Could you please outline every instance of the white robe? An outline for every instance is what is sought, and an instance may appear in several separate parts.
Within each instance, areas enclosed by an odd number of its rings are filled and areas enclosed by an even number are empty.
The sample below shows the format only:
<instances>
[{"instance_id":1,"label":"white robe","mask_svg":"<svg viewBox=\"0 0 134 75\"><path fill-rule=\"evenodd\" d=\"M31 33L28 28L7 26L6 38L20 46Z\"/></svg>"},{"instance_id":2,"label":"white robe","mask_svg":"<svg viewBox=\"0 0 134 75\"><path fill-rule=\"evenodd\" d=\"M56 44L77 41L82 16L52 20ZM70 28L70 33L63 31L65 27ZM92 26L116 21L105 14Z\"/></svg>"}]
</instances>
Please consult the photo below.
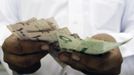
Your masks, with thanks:
<instances>
[{"instance_id":1,"label":"white robe","mask_svg":"<svg viewBox=\"0 0 134 75\"><path fill-rule=\"evenodd\" d=\"M11 33L6 27L6 25L12 24L17 22L20 21L29 19L33 17L40 18L45 18L54 17L57 21L60 27L64 27L66 26L70 29L72 33L77 33L83 38L87 36L91 36L94 35L98 33L106 33L111 35L119 42L130 38L133 37L134 33L134 9L133 11L134 5L134 0L0 0L0 44L1 46L5 38L9 36ZM48 55L42 59L42 65L40 69L36 72L30 75L60 75L62 69L57 62L55 62L51 56L49 55ZM123 46L120 47L121 52L124 58L131 55L134 55L134 40L131 40L131 41ZM67 75L82 75L84 74L80 72L73 69L68 66L67 68L66 66ZM12 75L12 72L4 62L3 63L7 69L10 75ZM2 60L3 54L1 50L0 49L1 56L1 60Z\"/></svg>"}]
</instances>

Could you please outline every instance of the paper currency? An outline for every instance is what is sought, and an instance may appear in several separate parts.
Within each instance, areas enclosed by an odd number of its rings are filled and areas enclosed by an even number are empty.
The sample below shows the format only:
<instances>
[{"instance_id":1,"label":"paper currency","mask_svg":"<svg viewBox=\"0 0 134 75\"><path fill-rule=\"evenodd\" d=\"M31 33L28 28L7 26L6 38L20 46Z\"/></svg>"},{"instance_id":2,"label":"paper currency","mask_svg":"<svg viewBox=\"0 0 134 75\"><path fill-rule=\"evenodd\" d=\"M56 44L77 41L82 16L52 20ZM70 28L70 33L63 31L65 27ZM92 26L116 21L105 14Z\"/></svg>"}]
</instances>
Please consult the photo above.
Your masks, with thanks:
<instances>
[{"instance_id":1,"label":"paper currency","mask_svg":"<svg viewBox=\"0 0 134 75\"><path fill-rule=\"evenodd\" d=\"M111 42L101 41L103 40L89 39L84 39L76 38L79 36L75 37L71 36L71 32L69 31L67 27L63 28L58 28L58 24L57 23L54 19L54 18L45 19L41 19L37 20L36 18L33 18L27 21L20 22L13 25L10 25L8 26L9 30L19 38L21 39L34 40L47 41L51 43L53 43L57 41L58 41L58 44L61 50L64 50L70 52L75 51L88 54L94 54L94 55L98 54L102 54L107 52L114 48L118 47L128 42L130 39L120 43ZM53 51L52 53L54 53Z\"/></svg>"},{"instance_id":2,"label":"paper currency","mask_svg":"<svg viewBox=\"0 0 134 75\"><path fill-rule=\"evenodd\" d=\"M67 29L69 28L64 27L66 28L63 28L52 31L44 33L39 37L38 36L38 40L45 41L49 41L51 43L59 40L57 38L57 33L66 34L70 35L72 33Z\"/></svg>"},{"instance_id":3,"label":"paper currency","mask_svg":"<svg viewBox=\"0 0 134 75\"><path fill-rule=\"evenodd\" d=\"M83 40L78 39L73 37L69 35L62 34L58 34L58 39L59 45L61 49L69 52L74 51L83 53L88 54L92 54L96 55L105 53L111 50L112 49L116 48L126 43L132 39L129 39L125 41L118 43L112 42L108 42L100 40L93 39Z\"/></svg>"},{"instance_id":4,"label":"paper currency","mask_svg":"<svg viewBox=\"0 0 134 75\"><path fill-rule=\"evenodd\" d=\"M51 34L55 32L56 32L56 30L58 26L55 20L52 18L46 19L48 20L42 19L38 20L34 18L31 19L27 21L21 22L11 25L7 26L9 30L19 38L21 39L34 40L40 40L41 39L42 41L45 40L45 41L48 40L44 38L46 38L47 38L49 37L50 39L50 34ZM67 28L65 28L61 29L57 30L57 31L64 32L64 31L67 32ZM44 35L48 35L48 37L47 36ZM43 38L42 40L43 37L44 39Z\"/></svg>"}]
</instances>

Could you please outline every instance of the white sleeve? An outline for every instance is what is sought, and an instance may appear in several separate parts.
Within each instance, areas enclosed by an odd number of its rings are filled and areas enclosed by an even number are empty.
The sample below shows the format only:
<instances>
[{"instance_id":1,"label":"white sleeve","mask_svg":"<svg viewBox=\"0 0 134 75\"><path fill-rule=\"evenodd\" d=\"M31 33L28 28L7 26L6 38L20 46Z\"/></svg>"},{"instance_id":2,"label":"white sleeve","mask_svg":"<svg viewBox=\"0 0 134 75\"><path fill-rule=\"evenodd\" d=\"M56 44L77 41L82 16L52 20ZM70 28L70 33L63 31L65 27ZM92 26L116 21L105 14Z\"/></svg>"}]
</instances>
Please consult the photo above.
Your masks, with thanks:
<instances>
[{"instance_id":1,"label":"white sleeve","mask_svg":"<svg viewBox=\"0 0 134 75\"><path fill-rule=\"evenodd\" d=\"M6 27L6 25L13 23L15 23L18 19L17 6L16 8L17 5L16 4L17 0L0 0L0 47L3 43L3 42L5 39L6 38L11 34L10 32ZM0 49L0 60L6 69L9 74L10 75L12 75L12 71L8 68L8 66L3 60L3 53L1 47Z\"/></svg>"},{"instance_id":2,"label":"white sleeve","mask_svg":"<svg viewBox=\"0 0 134 75\"><path fill-rule=\"evenodd\" d=\"M11 34L6 27L6 25L14 23L18 20L17 4L16 1L18 0L0 0L1 1L0 4L0 44L1 46L5 38Z\"/></svg>"},{"instance_id":3,"label":"white sleeve","mask_svg":"<svg viewBox=\"0 0 134 75\"><path fill-rule=\"evenodd\" d=\"M117 41L118 42L120 42L128 39L133 38L131 41L124 45L120 47L120 50L123 56L124 57L125 57L129 56L134 55L134 37L133 39L134 35L134 9L133 11L134 7L134 0L124 0L125 2L124 1L125 5L124 8L124 12L122 16L122 19L120 28L120 32L118 33L113 32L109 31L103 31L98 33L103 33L104 32L109 34L113 36Z\"/></svg>"},{"instance_id":4,"label":"white sleeve","mask_svg":"<svg viewBox=\"0 0 134 75\"><path fill-rule=\"evenodd\" d=\"M121 41L131 38L133 38L132 40L125 45L120 47L121 52L123 56L124 57L132 55L134 55L134 10L133 11L134 5L134 0L124 0L126 4L125 3L124 13L122 17L122 18L121 33L119 34L112 34L116 37L117 41Z\"/></svg>"}]
</instances>

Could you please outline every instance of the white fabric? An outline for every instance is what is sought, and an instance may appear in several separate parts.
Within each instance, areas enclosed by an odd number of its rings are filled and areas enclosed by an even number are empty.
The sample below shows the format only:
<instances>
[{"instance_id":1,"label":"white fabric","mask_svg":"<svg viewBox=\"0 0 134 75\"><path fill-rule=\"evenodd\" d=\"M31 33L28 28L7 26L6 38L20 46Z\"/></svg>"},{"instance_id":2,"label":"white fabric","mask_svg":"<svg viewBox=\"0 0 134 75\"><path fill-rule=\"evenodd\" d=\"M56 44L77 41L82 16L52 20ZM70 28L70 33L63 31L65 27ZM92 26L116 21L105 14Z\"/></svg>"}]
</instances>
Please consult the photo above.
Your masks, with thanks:
<instances>
[{"instance_id":1,"label":"white fabric","mask_svg":"<svg viewBox=\"0 0 134 75\"><path fill-rule=\"evenodd\" d=\"M60 27L64 27L67 26L73 33L77 33L83 38L87 36L91 36L96 34L99 33L107 33L115 37L118 42L121 41L125 40L134 36L134 30L133 32L134 26L134 9L133 11L134 5L134 0L0 0L0 44L1 46L3 42L6 37L7 37L11 34L7 28L6 29L6 25L17 22L18 21L26 20L33 17L40 18L45 18L54 17L57 21L59 23ZM33 75L60 75L61 68L53 59L50 55L49 55L42 59L42 66L37 72L32 74ZM134 54L134 40L131 40L130 42L125 45L120 47L121 52L123 56L124 57L129 56ZM67 71L68 75L83 75L83 74L77 71L72 69L69 67L67 67ZM7 71L11 74L11 71Z\"/></svg>"}]
</instances>

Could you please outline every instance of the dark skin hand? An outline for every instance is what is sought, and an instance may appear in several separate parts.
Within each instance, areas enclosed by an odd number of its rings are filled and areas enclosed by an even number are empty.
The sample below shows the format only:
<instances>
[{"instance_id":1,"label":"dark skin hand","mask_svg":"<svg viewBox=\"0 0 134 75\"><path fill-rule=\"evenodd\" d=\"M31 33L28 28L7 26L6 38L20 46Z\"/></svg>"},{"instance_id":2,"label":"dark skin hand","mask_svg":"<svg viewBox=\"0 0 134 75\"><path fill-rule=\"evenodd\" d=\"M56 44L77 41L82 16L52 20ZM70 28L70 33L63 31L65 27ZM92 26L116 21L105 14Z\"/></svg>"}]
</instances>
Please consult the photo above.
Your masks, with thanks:
<instances>
[{"instance_id":1,"label":"dark skin hand","mask_svg":"<svg viewBox=\"0 0 134 75\"><path fill-rule=\"evenodd\" d=\"M49 44L46 42L31 41L25 40L21 40L16 37L17 36L12 35L8 37L5 41L2 47L4 54L4 60L7 64L8 62L9 68L10 68L15 71L22 74L26 73L24 74L32 73L38 70L40 67L41 66L40 63L41 58L43 58L49 51Z\"/></svg>"},{"instance_id":2,"label":"dark skin hand","mask_svg":"<svg viewBox=\"0 0 134 75\"><path fill-rule=\"evenodd\" d=\"M9 67L13 70L19 73L24 74L32 73L38 70L40 67L41 66L40 63L41 58L43 58L50 50L50 44L46 42L36 41L21 40L16 37L17 36L12 35L6 39L2 47L4 54L4 61L8 63ZM95 55L89 55L77 53L71 53L63 52L59 54L59 59L60 57L61 61L86 74L93 75L115 75L120 73L120 69L122 61L122 57L118 48L116 48L105 54L101 55L93 56ZM112 37L106 34L99 34L94 36L93 37L93 38L108 41L115 41Z\"/></svg>"},{"instance_id":3,"label":"dark skin hand","mask_svg":"<svg viewBox=\"0 0 134 75\"><path fill-rule=\"evenodd\" d=\"M119 50L119 48L114 48L116 49L112 49L111 51L101 55L91 55L83 54L75 52L73 53L63 52L59 54L59 59L63 62L69 65L73 68L83 72L84 73L88 75L118 75L120 73L121 65L123 60L121 54ZM105 34L98 34L92 37L93 38L106 41L116 42L114 38L109 35Z\"/></svg>"}]
</instances>

